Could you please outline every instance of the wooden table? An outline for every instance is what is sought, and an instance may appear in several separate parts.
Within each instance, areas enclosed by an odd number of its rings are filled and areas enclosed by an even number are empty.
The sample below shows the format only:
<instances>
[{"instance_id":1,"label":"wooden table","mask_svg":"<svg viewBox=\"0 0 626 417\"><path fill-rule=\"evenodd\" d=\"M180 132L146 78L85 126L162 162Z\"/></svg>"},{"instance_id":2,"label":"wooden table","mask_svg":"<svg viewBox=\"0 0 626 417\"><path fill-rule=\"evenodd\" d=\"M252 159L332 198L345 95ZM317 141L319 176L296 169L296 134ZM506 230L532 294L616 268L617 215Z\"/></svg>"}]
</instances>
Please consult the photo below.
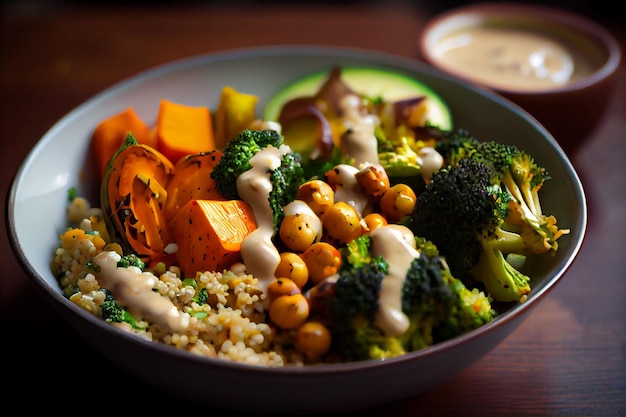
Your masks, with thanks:
<instances>
[{"instance_id":1,"label":"wooden table","mask_svg":"<svg viewBox=\"0 0 626 417\"><path fill-rule=\"evenodd\" d=\"M377 49L415 58L416 39L427 18L437 11L418 5L426 2L348 3L333 6L329 3L277 3L240 8L219 6L210 2L173 6L164 1L148 8L145 1L131 7L64 3L55 7L17 1L4 4L0 33L0 193L4 200L14 171L36 141L65 113L108 86L156 65L192 55L239 47L285 43L339 45ZM403 415L462 416L548 415L626 416L626 258L624 254L626 226L626 72L622 66L616 94L602 124L572 159L582 178L589 198L590 222L585 245L564 279L509 338L476 364L441 385L402 401L353 414L361 416L392 416ZM1 398L27 410L39 406L51 411L119 408L128 403L140 402L145 411L160 411L185 401L147 385L112 365L83 342L43 300L11 254L4 229L0 241L3 386ZM625 46L624 20L618 16L604 19ZM191 410L209 413L220 412L192 403ZM85 360L95 364L92 370L80 369ZM70 351L75 360L59 359Z\"/></svg>"}]
</instances>

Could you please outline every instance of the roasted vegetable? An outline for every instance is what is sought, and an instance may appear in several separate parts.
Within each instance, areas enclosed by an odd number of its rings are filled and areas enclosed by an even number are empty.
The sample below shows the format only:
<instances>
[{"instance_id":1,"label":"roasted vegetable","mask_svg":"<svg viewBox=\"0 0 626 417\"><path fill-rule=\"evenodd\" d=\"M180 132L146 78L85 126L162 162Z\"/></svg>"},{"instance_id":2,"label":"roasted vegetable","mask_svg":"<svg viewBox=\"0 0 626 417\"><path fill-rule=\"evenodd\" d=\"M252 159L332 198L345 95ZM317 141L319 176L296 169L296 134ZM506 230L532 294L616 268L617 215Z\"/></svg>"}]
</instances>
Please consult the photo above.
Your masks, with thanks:
<instances>
[{"instance_id":1,"label":"roasted vegetable","mask_svg":"<svg viewBox=\"0 0 626 417\"><path fill-rule=\"evenodd\" d=\"M362 149L362 139L352 143L348 138L361 129L355 126L355 115L364 120L366 125L371 120L377 120L373 135L375 139L373 154L378 151L379 155L368 155L370 163L379 162L388 172L389 177L401 177L403 183L407 177L418 177L421 173L422 163L433 164L429 154L426 162L421 150L433 145L435 128L450 129L452 125L450 111L442 98L433 90L419 81L400 73L375 68L345 67L335 67L328 71L308 75L290 84L273 97L266 107L265 116L266 120L278 120L282 126L285 142L302 155L306 172L312 172L312 165L320 165L325 161L332 160L336 163L352 163L358 167L361 161L348 161L355 156L354 147ZM429 176L432 169L429 165L425 176ZM335 154L339 148L340 156Z\"/></svg>"},{"instance_id":2,"label":"roasted vegetable","mask_svg":"<svg viewBox=\"0 0 626 417\"><path fill-rule=\"evenodd\" d=\"M149 127L143 122L135 112L133 108L129 107L123 111L105 119L96 126L91 139L92 152L95 158L98 169L98 173L103 179L105 170L109 161L124 141L128 132L131 132L138 142L152 146L157 145L154 136L150 135Z\"/></svg>"},{"instance_id":3,"label":"roasted vegetable","mask_svg":"<svg viewBox=\"0 0 626 417\"><path fill-rule=\"evenodd\" d=\"M193 199L204 200L222 200L224 199L218 191L214 180L211 176L211 172L222 156L222 152L218 150L197 154L189 155L178 160L173 169L173 175L166 188L167 196L165 204L163 208L163 214L166 221L169 222L183 206Z\"/></svg>"},{"instance_id":4,"label":"roasted vegetable","mask_svg":"<svg viewBox=\"0 0 626 417\"><path fill-rule=\"evenodd\" d=\"M203 106L188 106L165 100L161 100L156 124L157 149L167 157L172 163L176 163L180 158L193 154L215 150L215 145L211 114L210 110Z\"/></svg>"},{"instance_id":5,"label":"roasted vegetable","mask_svg":"<svg viewBox=\"0 0 626 417\"><path fill-rule=\"evenodd\" d=\"M109 162L101 186L101 205L109 234L114 242L119 243L125 253L136 253L146 264L151 266L158 262L168 260L168 255L165 251L166 247L171 241L162 212L162 208L166 200L166 188L171 178L173 166L169 159L152 147L138 143L133 134L128 134L124 143L116 152Z\"/></svg>"},{"instance_id":6,"label":"roasted vegetable","mask_svg":"<svg viewBox=\"0 0 626 417\"><path fill-rule=\"evenodd\" d=\"M476 281L481 282L496 302L510 302L523 300L531 290L530 277L518 270L505 259L509 253L525 258L529 250L521 235L506 229L504 221L509 211L510 195L492 182L496 174L490 166L474 158L462 158L458 164L438 171L434 175L432 181L418 197L414 212L411 217L410 226L416 235L431 241L445 258L453 275L467 281L468 274Z\"/></svg>"},{"instance_id":7,"label":"roasted vegetable","mask_svg":"<svg viewBox=\"0 0 626 417\"><path fill-rule=\"evenodd\" d=\"M225 86L222 90L220 101L215 116L215 144L217 149L223 150L231 139L235 137L242 131L250 127L256 116L256 105L259 99L258 96L242 93L229 86Z\"/></svg>"},{"instance_id":8,"label":"roasted vegetable","mask_svg":"<svg viewBox=\"0 0 626 417\"><path fill-rule=\"evenodd\" d=\"M169 224L169 229L178 248L177 253L177 263L186 276L195 276L196 271L222 271L241 259L241 243L256 227L253 213L248 204L241 200L192 200L185 205L174 217Z\"/></svg>"},{"instance_id":9,"label":"roasted vegetable","mask_svg":"<svg viewBox=\"0 0 626 417\"><path fill-rule=\"evenodd\" d=\"M495 315L489 296L484 292L466 286L451 274L444 259L436 253L436 248L429 242L415 236L402 226L392 225L383 227L354 240L341 251L343 261L337 275L314 287L318 291L313 310L313 314L319 314L319 306L326 306L319 318L327 324L332 336L333 350L345 360L385 359L420 349L455 337L477 328L493 319ZM398 245L390 236L396 236L399 242L406 242ZM431 247L427 252L421 245ZM394 249L386 248L390 244Z\"/></svg>"}]
</instances>

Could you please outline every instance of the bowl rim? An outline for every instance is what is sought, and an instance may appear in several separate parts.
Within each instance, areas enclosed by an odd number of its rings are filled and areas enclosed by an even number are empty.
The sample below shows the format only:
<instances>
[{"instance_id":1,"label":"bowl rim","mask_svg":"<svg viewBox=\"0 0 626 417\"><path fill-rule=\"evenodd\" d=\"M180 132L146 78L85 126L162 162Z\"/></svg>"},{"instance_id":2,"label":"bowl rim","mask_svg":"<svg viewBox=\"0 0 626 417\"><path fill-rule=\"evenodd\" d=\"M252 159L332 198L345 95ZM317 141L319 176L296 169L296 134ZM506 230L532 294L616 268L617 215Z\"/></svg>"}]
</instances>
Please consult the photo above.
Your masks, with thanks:
<instances>
[{"instance_id":1,"label":"bowl rim","mask_svg":"<svg viewBox=\"0 0 626 417\"><path fill-rule=\"evenodd\" d=\"M534 3L501 2L503 3L477 3L460 6L445 11L433 17L423 26L418 37L418 50L421 58L429 64L447 73L500 93L522 96L545 96L553 94L566 93L582 90L611 77L616 73L621 63L621 48L614 34L594 20L568 9ZM546 21L553 22L576 33L588 36L591 40L603 45L606 49L606 61L589 75L583 78L562 85L544 89L526 90L519 88L500 86L494 86L478 81L471 76L462 71L458 71L444 67L433 56L429 47L429 38L434 31L451 20L464 16L470 16L478 18L495 16L519 18L523 14L526 20Z\"/></svg>"},{"instance_id":2,"label":"bowl rim","mask_svg":"<svg viewBox=\"0 0 626 417\"><path fill-rule=\"evenodd\" d=\"M534 306L550 292L571 266L581 249L587 230L587 204L583 185L572 165L549 132L529 114L507 99L496 94L458 79L415 59L387 52L363 48L307 44L289 44L234 48L186 57L155 66L120 81L94 95L62 117L41 137L25 157L13 175L5 202L5 224L10 246L17 261L43 294L64 317L68 314L75 315L85 324L140 347L158 351L186 362L212 366L217 369L226 369L241 373L254 373L266 375L331 375L346 372L363 371L384 366L399 365L438 353L448 351L499 328L528 314ZM66 121L79 114L85 109L104 100L116 91L158 76L202 63L210 63L243 58L288 55L292 56L305 55L310 56L317 54L367 60L383 60L386 66L400 66L404 69L426 73L455 84L459 84L513 110L542 132L562 158L579 193L581 209L579 237L562 266L539 288L527 300L508 309L505 314L474 330L443 342L389 359L336 363L307 366L258 366L216 358L195 355L177 348L141 338L112 326L70 301L48 283L26 259L12 221L15 216L15 204L20 178L29 163L36 155L39 148L53 137Z\"/></svg>"}]
</instances>

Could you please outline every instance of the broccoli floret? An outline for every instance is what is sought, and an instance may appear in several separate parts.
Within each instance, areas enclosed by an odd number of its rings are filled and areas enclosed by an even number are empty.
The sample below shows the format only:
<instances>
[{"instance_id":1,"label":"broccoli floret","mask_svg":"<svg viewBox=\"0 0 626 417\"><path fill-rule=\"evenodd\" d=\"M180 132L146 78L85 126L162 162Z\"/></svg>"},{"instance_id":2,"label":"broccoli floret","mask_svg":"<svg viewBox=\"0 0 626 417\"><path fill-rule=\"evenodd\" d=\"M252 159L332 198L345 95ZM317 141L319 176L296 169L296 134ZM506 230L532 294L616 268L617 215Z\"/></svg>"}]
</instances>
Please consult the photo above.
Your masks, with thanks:
<instances>
[{"instance_id":1,"label":"broccoli floret","mask_svg":"<svg viewBox=\"0 0 626 417\"><path fill-rule=\"evenodd\" d=\"M259 152L268 147L278 148L284 146L282 135L275 130L245 130L229 141L224 150L223 155L211 173L211 178L216 182L216 186L221 195L227 199L241 199L237 187L237 178L245 172L251 169L250 159ZM295 198L298 188L305 180L301 157L297 152L285 152L281 158L281 164L270 172L270 179L272 186L269 197L269 203L273 211L275 228L277 229L284 216L283 207Z\"/></svg>"},{"instance_id":2,"label":"broccoli floret","mask_svg":"<svg viewBox=\"0 0 626 417\"><path fill-rule=\"evenodd\" d=\"M382 152L379 152L379 162L385 169L390 177L403 176L415 176L420 175L421 171L419 154L411 147L406 137L398 139L399 144L395 144L392 148Z\"/></svg>"},{"instance_id":3,"label":"broccoli floret","mask_svg":"<svg viewBox=\"0 0 626 417\"><path fill-rule=\"evenodd\" d=\"M432 257L439 256L439 250L433 242L429 240L419 236L415 236L416 246L419 251L428 257Z\"/></svg>"},{"instance_id":4,"label":"broccoli floret","mask_svg":"<svg viewBox=\"0 0 626 417\"><path fill-rule=\"evenodd\" d=\"M283 207L295 199L299 187L305 182L304 171L302 167L300 155L292 152L284 154L281 161L281 165L272 171L270 175L270 180L272 184L272 189L270 193L269 200L270 206L274 215L274 225L278 228L284 216Z\"/></svg>"},{"instance_id":5,"label":"broccoli floret","mask_svg":"<svg viewBox=\"0 0 626 417\"><path fill-rule=\"evenodd\" d=\"M550 177L547 171L536 163L531 155L515 146L489 141L478 144L477 154L472 157L491 163L498 176L502 188L510 193L514 209L506 220L511 225L521 227L520 231L527 243L535 253L557 252L558 247L557 239L570 231L557 229L555 216L547 216L543 214L539 197L539 191Z\"/></svg>"},{"instance_id":6,"label":"broccoli floret","mask_svg":"<svg viewBox=\"0 0 626 417\"><path fill-rule=\"evenodd\" d=\"M143 270L145 269L145 262L139 258L136 254L127 254L123 255L117 263L117 266L120 267L128 268L129 266L133 266Z\"/></svg>"},{"instance_id":7,"label":"broccoli floret","mask_svg":"<svg viewBox=\"0 0 626 417\"><path fill-rule=\"evenodd\" d=\"M502 228L509 209L510 195L493 183L496 174L491 166L474 158L462 158L457 165L441 169L434 174L431 182L417 198L416 204L409 226L415 234L433 242L445 258L453 276L463 279L469 276L482 283L495 301L509 302L519 300L530 291L530 278L516 269L506 261L504 254L514 253L525 257L527 249L526 244L520 234Z\"/></svg>"},{"instance_id":8,"label":"broccoli floret","mask_svg":"<svg viewBox=\"0 0 626 417\"><path fill-rule=\"evenodd\" d=\"M385 335L374 323L376 313L379 307L378 296L380 288L388 267L386 263L374 261L369 263L362 263L358 266L342 266L337 279L333 287L333 297L331 301L332 320L331 329L334 347L344 360L350 361L372 359L381 359L398 355L405 352L396 337Z\"/></svg>"},{"instance_id":9,"label":"broccoli floret","mask_svg":"<svg viewBox=\"0 0 626 417\"><path fill-rule=\"evenodd\" d=\"M475 288L469 289L463 282L452 275L443 257L439 256L428 256L423 252L420 257L414 259L405 278L402 303L404 313L408 315L411 324L409 330L401 337L403 345L409 350L416 350L460 335L479 327L493 319L495 312L491 306L491 298L483 292Z\"/></svg>"},{"instance_id":10,"label":"broccoli floret","mask_svg":"<svg viewBox=\"0 0 626 417\"><path fill-rule=\"evenodd\" d=\"M333 342L335 350L346 360L351 361L369 359L380 359L398 355L404 352L396 338L387 336L377 327L373 323L379 307L378 298L382 281L388 271L389 264L380 257L373 257L370 252L371 240L367 233L350 242L341 249L342 263L332 290L333 297L329 302L331 330L333 334Z\"/></svg>"},{"instance_id":11,"label":"broccoli floret","mask_svg":"<svg viewBox=\"0 0 626 417\"><path fill-rule=\"evenodd\" d=\"M404 280L401 296L402 311L409 319L409 328L400 335L390 335L375 324L380 307L379 299L382 284L389 271L389 264L379 256L373 256L370 252L370 238L361 236L342 251L343 263L333 287L331 303L330 327L333 334L333 348L346 360L384 359L426 347L472 330L491 320L494 316L489 297L479 290L467 288L462 281L453 277L442 257L436 255L428 256L422 251L412 262ZM436 249L432 243L420 238L429 253L437 253Z\"/></svg>"},{"instance_id":12,"label":"broccoli floret","mask_svg":"<svg viewBox=\"0 0 626 417\"><path fill-rule=\"evenodd\" d=\"M114 297L111 291L107 289L100 289L105 295L105 300L101 307L102 318L107 322L114 323L120 323L124 322L129 324L133 329L140 330L145 330L147 326L147 323L136 320Z\"/></svg>"},{"instance_id":13,"label":"broccoli floret","mask_svg":"<svg viewBox=\"0 0 626 417\"><path fill-rule=\"evenodd\" d=\"M442 137L438 139L435 145L435 149L443 158L444 162L444 166L450 166L457 165L460 160L464 158L471 157L476 153L480 142L466 131L467 130L460 129L444 132Z\"/></svg>"},{"instance_id":14,"label":"broccoli floret","mask_svg":"<svg viewBox=\"0 0 626 417\"><path fill-rule=\"evenodd\" d=\"M345 246L340 249L343 261L340 268L347 269L358 268L364 265L369 264L377 265L378 269L384 272L388 271L388 264L381 256L373 257L370 252L371 248L371 240L370 235L366 233L349 242Z\"/></svg>"},{"instance_id":15,"label":"broccoli floret","mask_svg":"<svg viewBox=\"0 0 626 417\"><path fill-rule=\"evenodd\" d=\"M424 126L409 128L402 126L399 130L400 135L392 141L377 136L378 144L378 154L379 162L387 173L391 186L400 183L409 185L416 192L420 192L429 178L433 163L428 161L427 173L423 169L425 159L433 160L431 155L438 153L435 147L436 143L444 134L439 128L428 123Z\"/></svg>"},{"instance_id":16,"label":"broccoli floret","mask_svg":"<svg viewBox=\"0 0 626 417\"><path fill-rule=\"evenodd\" d=\"M244 130L236 137L232 139L228 142L218 163L211 173L211 178L216 181L216 186L221 195L228 199L239 199L236 182L237 177L251 168L250 159L257 153L268 146L278 147L282 144L283 140L282 136L277 131L271 130Z\"/></svg>"},{"instance_id":17,"label":"broccoli floret","mask_svg":"<svg viewBox=\"0 0 626 417\"><path fill-rule=\"evenodd\" d=\"M545 168L538 166L531 155L515 146L492 141L480 142L464 130L447 132L442 139L437 142L436 149L444 158L444 166L453 166L458 164L461 159L468 158L476 159L491 165L497 174L494 182L510 194L511 208L508 216L505 220L509 227L520 233L530 248L535 253L555 253L558 248L557 239L563 235L569 233L568 229L558 230L555 216L546 216L542 212L539 196L539 192L543 185L550 177Z\"/></svg>"}]
</instances>

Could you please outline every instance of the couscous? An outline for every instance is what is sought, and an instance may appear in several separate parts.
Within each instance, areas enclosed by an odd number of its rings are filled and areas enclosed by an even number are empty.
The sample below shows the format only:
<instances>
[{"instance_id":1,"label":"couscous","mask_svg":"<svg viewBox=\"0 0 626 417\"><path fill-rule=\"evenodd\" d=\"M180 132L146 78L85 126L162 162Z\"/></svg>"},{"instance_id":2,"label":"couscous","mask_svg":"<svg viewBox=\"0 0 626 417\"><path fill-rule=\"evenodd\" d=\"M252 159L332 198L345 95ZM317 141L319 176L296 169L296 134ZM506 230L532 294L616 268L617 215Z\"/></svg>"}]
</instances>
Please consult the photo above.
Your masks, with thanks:
<instances>
[{"instance_id":1,"label":"couscous","mask_svg":"<svg viewBox=\"0 0 626 417\"><path fill-rule=\"evenodd\" d=\"M428 235L415 235L414 212L423 192L454 168L449 155L437 151L438 140L465 141L467 146L478 144L464 132L444 131L428 125L427 99L409 100L393 107L380 98L373 100L344 87L329 89L340 97L323 96L328 83L342 83L335 70L314 101L306 101L306 116L311 116L312 103L320 106L313 114L325 128L304 155L292 149L294 131L280 133L283 127L303 114L301 109L280 119L282 124L242 116L255 114L253 96L242 94L247 109L225 110L224 100L242 99L234 89L226 87L217 113L218 127L199 130L202 135L177 148L172 121L159 114L155 131L145 128L131 109L106 121L93 132L101 153L96 156L102 181L100 207L70 190L66 231L62 235L50 266L68 299L112 325L143 338L195 354L261 366L299 366L355 360L384 359L432 345L470 331L492 320L497 313L493 302L522 302L530 290L530 278L515 269L516 283L486 276L454 275L445 257ZM524 203L489 182L474 196L498 224L493 229L516 238L515 265L522 265L524 257L557 250L556 238L568 232L557 228L554 216L537 215L538 230L523 220L532 214L530 209L521 216L513 216ZM197 121L208 113L166 101L167 110L177 106L176 117ZM511 203L497 218L494 188ZM497 251L508 271L515 270L494 243L499 237L492 233L490 250ZM388 124L391 111L396 111L393 128ZM159 148L159 137L168 136L165 147ZM468 246L476 245L475 236L469 236ZM292 102L291 110L303 103L297 99ZM141 133L143 142L134 136L132 130ZM536 198L540 184L531 192Z\"/></svg>"}]
</instances>

